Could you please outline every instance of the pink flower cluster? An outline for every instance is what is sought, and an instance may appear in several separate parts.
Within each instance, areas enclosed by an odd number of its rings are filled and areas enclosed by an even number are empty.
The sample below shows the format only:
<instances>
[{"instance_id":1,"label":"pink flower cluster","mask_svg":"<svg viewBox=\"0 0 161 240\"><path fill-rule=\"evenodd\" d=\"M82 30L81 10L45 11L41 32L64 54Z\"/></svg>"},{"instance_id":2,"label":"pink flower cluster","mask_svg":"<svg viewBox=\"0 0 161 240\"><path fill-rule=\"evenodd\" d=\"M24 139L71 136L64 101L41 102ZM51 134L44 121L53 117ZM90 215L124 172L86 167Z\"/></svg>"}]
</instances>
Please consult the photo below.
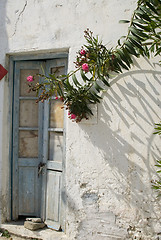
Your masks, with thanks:
<instances>
[{"instance_id":1,"label":"pink flower cluster","mask_svg":"<svg viewBox=\"0 0 161 240\"><path fill-rule=\"evenodd\" d=\"M83 58L80 58L84 61L88 59L86 58L87 56L86 57L87 53L84 49L81 49L80 54ZM89 70L89 65L87 63L83 63L82 65L82 69L86 72L90 71Z\"/></svg>"},{"instance_id":2,"label":"pink flower cluster","mask_svg":"<svg viewBox=\"0 0 161 240\"><path fill-rule=\"evenodd\" d=\"M82 69L86 72L90 71L89 70L89 67L87 63L85 63L82 65Z\"/></svg>"},{"instance_id":3,"label":"pink flower cluster","mask_svg":"<svg viewBox=\"0 0 161 240\"><path fill-rule=\"evenodd\" d=\"M86 53L86 52L83 48L80 52L81 55L85 55Z\"/></svg>"},{"instance_id":4,"label":"pink flower cluster","mask_svg":"<svg viewBox=\"0 0 161 240\"><path fill-rule=\"evenodd\" d=\"M68 114L69 118L73 120L76 119L77 116L75 114L68 112Z\"/></svg>"},{"instance_id":5,"label":"pink flower cluster","mask_svg":"<svg viewBox=\"0 0 161 240\"><path fill-rule=\"evenodd\" d=\"M31 75L27 77L27 81L30 82L32 82L34 80L33 75L32 77Z\"/></svg>"}]
</instances>

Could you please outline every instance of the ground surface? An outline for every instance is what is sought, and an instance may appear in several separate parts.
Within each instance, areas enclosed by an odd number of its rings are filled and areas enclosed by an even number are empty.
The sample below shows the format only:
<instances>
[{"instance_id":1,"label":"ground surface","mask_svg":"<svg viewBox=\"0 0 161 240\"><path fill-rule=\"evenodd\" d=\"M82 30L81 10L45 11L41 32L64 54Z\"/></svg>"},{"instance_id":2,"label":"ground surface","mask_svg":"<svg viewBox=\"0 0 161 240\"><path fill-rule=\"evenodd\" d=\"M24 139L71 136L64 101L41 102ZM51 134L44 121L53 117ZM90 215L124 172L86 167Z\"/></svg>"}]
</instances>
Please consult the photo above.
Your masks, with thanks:
<instances>
[{"instance_id":1,"label":"ground surface","mask_svg":"<svg viewBox=\"0 0 161 240\"><path fill-rule=\"evenodd\" d=\"M41 229L36 231L32 231L25 228L24 227L23 222L9 222L11 223L3 224L2 223L1 228L7 230L9 233L11 237L9 238L0 237L0 240L2 239L7 240L7 239L12 240L21 240L25 239L32 240L65 240L67 239L65 234L63 232L59 232L46 228Z\"/></svg>"}]
</instances>

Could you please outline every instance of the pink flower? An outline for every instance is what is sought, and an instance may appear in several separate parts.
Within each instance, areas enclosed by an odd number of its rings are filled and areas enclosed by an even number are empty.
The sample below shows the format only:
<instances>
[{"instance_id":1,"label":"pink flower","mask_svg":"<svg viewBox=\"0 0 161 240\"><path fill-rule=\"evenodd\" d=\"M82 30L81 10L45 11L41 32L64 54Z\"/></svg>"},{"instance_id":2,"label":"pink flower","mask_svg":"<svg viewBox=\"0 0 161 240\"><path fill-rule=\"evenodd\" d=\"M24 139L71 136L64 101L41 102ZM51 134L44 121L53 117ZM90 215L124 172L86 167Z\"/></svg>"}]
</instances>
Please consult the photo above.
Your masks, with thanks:
<instances>
[{"instance_id":1,"label":"pink flower","mask_svg":"<svg viewBox=\"0 0 161 240\"><path fill-rule=\"evenodd\" d=\"M30 82L31 82L35 79L32 78L34 77L30 75L30 76L27 77L27 81Z\"/></svg>"},{"instance_id":2,"label":"pink flower","mask_svg":"<svg viewBox=\"0 0 161 240\"><path fill-rule=\"evenodd\" d=\"M58 97L56 95L55 99L58 100Z\"/></svg>"},{"instance_id":3,"label":"pink flower","mask_svg":"<svg viewBox=\"0 0 161 240\"><path fill-rule=\"evenodd\" d=\"M82 69L86 72L90 71L89 70L89 67L87 63L85 63L82 65Z\"/></svg>"},{"instance_id":4,"label":"pink flower","mask_svg":"<svg viewBox=\"0 0 161 240\"><path fill-rule=\"evenodd\" d=\"M71 114L70 118L71 116L71 119L75 119L76 117L76 115L75 114Z\"/></svg>"},{"instance_id":5,"label":"pink flower","mask_svg":"<svg viewBox=\"0 0 161 240\"><path fill-rule=\"evenodd\" d=\"M86 53L86 52L83 48L80 52L81 55L85 55Z\"/></svg>"}]
</instances>

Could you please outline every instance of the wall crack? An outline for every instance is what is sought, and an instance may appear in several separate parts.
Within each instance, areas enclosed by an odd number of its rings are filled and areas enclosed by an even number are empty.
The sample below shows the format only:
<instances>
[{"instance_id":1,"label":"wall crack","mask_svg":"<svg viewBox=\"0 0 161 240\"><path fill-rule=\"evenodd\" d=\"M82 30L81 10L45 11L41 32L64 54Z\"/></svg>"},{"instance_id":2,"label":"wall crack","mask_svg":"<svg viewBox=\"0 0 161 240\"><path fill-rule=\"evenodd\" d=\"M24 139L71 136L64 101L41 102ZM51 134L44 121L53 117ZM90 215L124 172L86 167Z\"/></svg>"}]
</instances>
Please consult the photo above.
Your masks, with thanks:
<instances>
[{"instance_id":1,"label":"wall crack","mask_svg":"<svg viewBox=\"0 0 161 240\"><path fill-rule=\"evenodd\" d=\"M13 37L16 33L17 29L17 25L19 21L21 16L24 12L27 5L27 1L26 1L24 6L22 10L19 14L15 24L14 33L12 35Z\"/></svg>"}]
</instances>

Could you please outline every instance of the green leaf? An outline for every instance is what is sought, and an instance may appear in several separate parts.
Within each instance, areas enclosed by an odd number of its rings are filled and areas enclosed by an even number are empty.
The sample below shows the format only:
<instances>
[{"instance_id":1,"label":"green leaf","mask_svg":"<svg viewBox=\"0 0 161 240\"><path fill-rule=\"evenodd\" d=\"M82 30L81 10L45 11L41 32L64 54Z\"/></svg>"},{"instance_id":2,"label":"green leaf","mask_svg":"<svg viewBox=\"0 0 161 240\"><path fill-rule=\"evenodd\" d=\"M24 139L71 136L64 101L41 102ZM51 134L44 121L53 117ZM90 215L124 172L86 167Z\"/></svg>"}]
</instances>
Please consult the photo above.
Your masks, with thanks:
<instances>
[{"instance_id":1,"label":"green leaf","mask_svg":"<svg viewBox=\"0 0 161 240\"><path fill-rule=\"evenodd\" d=\"M130 39L130 40L133 44L144 52L144 50L141 45L142 44L140 44L133 39Z\"/></svg>"},{"instance_id":2,"label":"green leaf","mask_svg":"<svg viewBox=\"0 0 161 240\"><path fill-rule=\"evenodd\" d=\"M117 62L118 61L114 59L113 64L115 68L114 71L118 73L120 73L121 72L122 74L122 70L120 66Z\"/></svg>"},{"instance_id":3,"label":"green leaf","mask_svg":"<svg viewBox=\"0 0 161 240\"><path fill-rule=\"evenodd\" d=\"M63 83L65 87L71 91L73 90L73 86L69 83L69 78L67 78L65 82L64 80L64 83Z\"/></svg>"},{"instance_id":4,"label":"green leaf","mask_svg":"<svg viewBox=\"0 0 161 240\"><path fill-rule=\"evenodd\" d=\"M117 57L116 60L119 65L123 68L127 70L129 70L129 69L122 61L122 59L121 59L119 54L115 53L116 57Z\"/></svg>"},{"instance_id":5,"label":"green leaf","mask_svg":"<svg viewBox=\"0 0 161 240\"><path fill-rule=\"evenodd\" d=\"M148 32L150 32L150 27L136 23L134 23L134 26L136 26Z\"/></svg>"},{"instance_id":6,"label":"green leaf","mask_svg":"<svg viewBox=\"0 0 161 240\"><path fill-rule=\"evenodd\" d=\"M145 13L150 14L151 14L151 11L149 10L150 9L144 6L146 5L138 7Z\"/></svg>"},{"instance_id":7,"label":"green leaf","mask_svg":"<svg viewBox=\"0 0 161 240\"><path fill-rule=\"evenodd\" d=\"M130 69L130 64L127 58L127 57L124 52L123 49L117 49L117 51L120 56L120 60L123 61L124 61L125 65L126 63L127 65Z\"/></svg>"},{"instance_id":8,"label":"green leaf","mask_svg":"<svg viewBox=\"0 0 161 240\"><path fill-rule=\"evenodd\" d=\"M122 24L123 23L129 23L131 21L127 20L121 20L118 22Z\"/></svg>"},{"instance_id":9,"label":"green leaf","mask_svg":"<svg viewBox=\"0 0 161 240\"><path fill-rule=\"evenodd\" d=\"M103 82L106 86L110 87L110 85L106 79L103 75L100 75L100 77Z\"/></svg>"},{"instance_id":10,"label":"green leaf","mask_svg":"<svg viewBox=\"0 0 161 240\"><path fill-rule=\"evenodd\" d=\"M130 65L131 64L133 63L130 52L128 51L127 46L124 46L123 51Z\"/></svg>"},{"instance_id":11,"label":"green leaf","mask_svg":"<svg viewBox=\"0 0 161 240\"><path fill-rule=\"evenodd\" d=\"M160 54L161 52L161 47L159 48L157 49L159 50L157 50L155 55L153 56L156 56Z\"/></svg>"},{"instance_id":12,"label":"green leaf","mask_svg":"<svg viewBox=\"0 0 161 240\"><path fill-rule=\"evenodd\" d=\"M148 23L142 19L133 19L133 23L137 23L146 24Z\"/></svg>"},{"instance_id":13,"label":"green leaf","mask_svg":"<svg viewBox=\"0 0 161 240\"><path fill-rule=\"evenodd\" d=\"M72 76L72 79L76 87L82 86L81 85L78 81L74 73Z\"/></svg>"},{"instance_id":14,"label":"green leaf","mask_svg":"<svg viewBox=\"0 0 161 240\"><path fill-rule=\"evenodd\" d=\"M125 46L128 52L137 57L139 56L139 55L134 48L131 47L131 48L127 45L129 44L125 44Z\"/></svg>"},{"instance_id":15,"label":"green leaf","mask_svg":"<svg viewBox=\"0 0 161 240\"><path fill-rule=\"evenodd\" d=\"M123 49L117 49L117 53L118 52L120 56L122 61L124 61L124 64L125 62L130 69L130 64L127 57L124 52Z\"/></svg>"},{"instance_id":16,"label":"green leaf","mask_svg":"<svg viewBox=\"0 0 161 240\"><path fill-rule=\"evenodd\" d=\"M82 69L80 71L82 79L85 81L83 82L89 81L89 80L85 75Z\"/></svg>"},{"instance_id":17,"label":"green leaf","mask_svg":"<svg viewBox=\"0 0 161 240\"><path fill-rule=\"evenodd\" d=\"M154 13L158 14L158 13L154 7L147 1L146 0L146 4Z\"/></svg>"},{"instance_id":18,"label":"green leaf","mask_svg":"<svg viewBox=\"0 0 161 240\"><path fill-rule=\"evenodd\" d=\"M122 36L118 41L118 45L121 46L121 41L120 43L121 39L127 38L125 37L127 36Z\"/></svg>"},{"instance_id":19,"label":"green leaf","mask_svg":"<svg viewBox=\"0 0 161 240\"><path fill-rule=\"evenodd\" d=\"M131 39L132 39L140 43L141 43L140 38L137 36L132 35L128 35L128 38Z\"/></svg>"},{"instance_id":20,"label":"green leaf","mask_svg":"<svg viewBox=\"0 0 161 240\"><path fill-rule=\"evenodd\" d=\"M100 100L98 99L103 99L95 93L96 92L90 91L91 101L92 99L95 103L96 102L100 103Z\"/></svg>"},{"instance_id":21,"label":"green leaf","mask_svg":"<svg viewBox=\"0 0 161 240\"><path fill-rule=\"evenodd\" d=\"M94 86L97 91L99 92L103 90L105 90L101 87L100 86L97 82L94 82Z\"/></svg>"},{"instance_id":22,"label":"green leaf","mask_svg":"<svg viewBox=\"0 0 161 240\"><path fill-rule=\"evenodd\" d=\"M148 38L148 35L137 29L133 27L129 27L128 29L133 33L137 35L138 36L140 36L144 38Z\"/></svg>"}]
</instances>

